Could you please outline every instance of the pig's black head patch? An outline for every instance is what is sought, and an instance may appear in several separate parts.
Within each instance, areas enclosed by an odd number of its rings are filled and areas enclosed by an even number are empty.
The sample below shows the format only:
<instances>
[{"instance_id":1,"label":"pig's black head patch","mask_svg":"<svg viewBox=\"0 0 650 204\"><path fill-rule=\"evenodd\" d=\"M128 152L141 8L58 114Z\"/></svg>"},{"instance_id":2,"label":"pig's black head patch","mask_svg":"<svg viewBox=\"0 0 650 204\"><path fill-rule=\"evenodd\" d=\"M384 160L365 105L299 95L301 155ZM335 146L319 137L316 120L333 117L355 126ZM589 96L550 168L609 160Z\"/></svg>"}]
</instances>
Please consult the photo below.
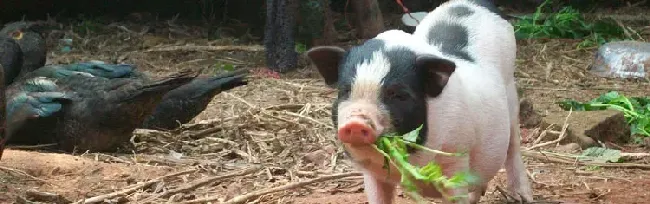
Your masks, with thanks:
<instances>
[{"instance_id":1,"label":"pig's black head patch","mask_svg":"<svg viewBox=\"0 0 650 204\"><path fill-rule=\"evenodd\" d=\"M393 126L393 130L401 134L406 133L424 124L418 143L422 144L426 138L422 137L426 134L426 121L427 117L426 97L436 97L442 92L455 68L455 63L446 59L431 55L419 55L405 47L393 47L387 48L382 40L374 39L368 41L362 45L354 47L347 51L337 47L317 47L310 50L306 53L314 63L327 84L339 90L337 100L333 103L332 114L333 123L337 125L337 114L338 104L342 101L349 100L356 80L376 77L377 87L378 94L367 94L379 97L371 100L377 100L389 114Z\"/></svg>"}]
</instances>

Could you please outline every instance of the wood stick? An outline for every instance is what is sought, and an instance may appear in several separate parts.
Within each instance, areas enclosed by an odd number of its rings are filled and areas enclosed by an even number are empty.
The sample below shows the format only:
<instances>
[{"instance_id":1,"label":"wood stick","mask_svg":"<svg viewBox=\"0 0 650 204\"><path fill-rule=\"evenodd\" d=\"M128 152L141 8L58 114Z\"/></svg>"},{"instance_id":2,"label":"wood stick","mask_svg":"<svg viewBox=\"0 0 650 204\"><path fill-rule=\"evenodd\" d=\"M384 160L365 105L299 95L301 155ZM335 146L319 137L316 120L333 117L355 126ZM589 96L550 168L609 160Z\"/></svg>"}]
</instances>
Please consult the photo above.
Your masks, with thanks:
<instances>
[{"instance_id":1,"label":"wood stick","mask_svg":"<svg viewBox=\"0 0 650 204\"><path fill-rule=\"evenodd\" d=\"M541 153L526 150L522 150L522 155L525 156L530 157L541 160L547 161L564 164L568 164L575 165L575 164L582 165L590 165L603 167L618 168L633 168L646 169L650 169L650 165L630 163L612 163L590 162L584 162L576 160L569 160L561 158L558 158L558 156L547 154L546 155Z\"/></svg>"},{"instance_id":2,"label":"wood stick","mask_svg":"<svg viewBox=\"0 0 650 204\"><path fill-rule=\"evenodd\" d=\"M250 46L166 46L156 47L149 49L143 52L159 52L180 51L240 51L257 52L264 51L264 47L257 45Z\"/></svg>"},{"instance_id":3,"label":"wood stick","mask_svg":"<svg viewBox=\"0 0 650 204\"><path fill-rule=\"evenodd\" d=\"M567 137L568 133L566 132L569 125L568 122L568 120L572 113L572 109L571 109L566 117L562 128L557 139L553 141L545 142L546 143L537 144L531 147L526 149L527 150L531 150L554 144L556 144L563 140L563 139Z\"/></svg>"},{"instance_id":4,"label":"wood stick","mask_svg":"<svg viewBox=\"0 0 650 204\"><path fill-rule=\"evenodd\" d=\"M104 201L104 200L113 198L131 193L136 191L139 189L144 188L161 181L167 178L174 177L182 175L191 173L196 171L196 169L190 169L192 170L187 170L163 176L141 183L132 185L122 190L106 194L93 197L87 199L83 199L74 203L99 203Z\"/></svg>"},{"instance_id":5,"label":"wood stick","mask_svg":"<svg viewBox=\"0 0 650 204\"><path fill-rule=\"evenodd\" d=\"M237 196L223 203L224 204L236 204L243 203L250 199L275 192L287 190L304 186L308 185L313 183L339 179L347 177L358 176L363 175L359 172L352 172L348 173L345 173L329 175L313 179L288 184L268 189L259 190L246 194ZM209 197L207 198L199 199L183 202L181 203L205 203L217 200L220 198L218 197Z\"/></svg>"},{"instance_id":6,"label":"wood stick","mask_svg":"<svg viewBox=\"0 0 650 204\"><path fill-rule=\"evenodd\" d=\"M187 192L214 182L216 181L249 174L254 173L261 169L262 167L258 165L258 166L253 167L240 171L223 175L210 177L195 181L186 185L167 191L159 195L156 195L149 197L142 201L144 203L150 202L157 198L165 198L178 193Z\"/></svg>"}]
</instances>

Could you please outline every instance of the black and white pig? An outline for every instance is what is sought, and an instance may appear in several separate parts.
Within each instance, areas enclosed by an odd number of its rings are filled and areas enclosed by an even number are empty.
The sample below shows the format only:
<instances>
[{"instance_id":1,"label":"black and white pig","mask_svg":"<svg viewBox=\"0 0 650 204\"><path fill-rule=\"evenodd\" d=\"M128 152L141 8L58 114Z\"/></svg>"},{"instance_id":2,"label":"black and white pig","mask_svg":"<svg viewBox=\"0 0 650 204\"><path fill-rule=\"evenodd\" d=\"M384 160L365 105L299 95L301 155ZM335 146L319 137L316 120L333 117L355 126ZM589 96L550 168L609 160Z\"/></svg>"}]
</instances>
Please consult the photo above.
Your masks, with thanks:
<instances>
[{"instance_id":1,"label":"black and white pig","mask_svg":"<svg viewBox=\"0 0 650 204\"><path fill-rule=\"evenodd\" d=\"M456 200L457 203L477 203L486 190L488 183L505 163L507 173L508 189L526 201L532 201L532 192L521 156L518 120L518 98L514 82L516 43L512 26L498 15L488 2L464 0L453 0L441 5L424 17L412 35L398 30L386 31L360 45L347 50L334 46L319 46L311 49L306 53L315 65L327 84L338 89L338 98L333 102L332 119L338 130L338 138L344 145L346 152L364 173L364 186L370 204L392 203L395 186L401 181L398 172L393 166L390 171L383 168L385 160L372 146L381 134L389 132L406 133L424 124L417 143L431 148L449 152L469 151L469 157L449 157L416 150L410 154L410 162L421 167L433 160L441 165L446 176L450 176L459 171L470 170L479 176L479 182L468 188L449 190L449 195L461 195L469 193L469 198ZM433 186L420 183L421 194L430 197L440 197L440 193Z\"/></svg>"}]
</instances>

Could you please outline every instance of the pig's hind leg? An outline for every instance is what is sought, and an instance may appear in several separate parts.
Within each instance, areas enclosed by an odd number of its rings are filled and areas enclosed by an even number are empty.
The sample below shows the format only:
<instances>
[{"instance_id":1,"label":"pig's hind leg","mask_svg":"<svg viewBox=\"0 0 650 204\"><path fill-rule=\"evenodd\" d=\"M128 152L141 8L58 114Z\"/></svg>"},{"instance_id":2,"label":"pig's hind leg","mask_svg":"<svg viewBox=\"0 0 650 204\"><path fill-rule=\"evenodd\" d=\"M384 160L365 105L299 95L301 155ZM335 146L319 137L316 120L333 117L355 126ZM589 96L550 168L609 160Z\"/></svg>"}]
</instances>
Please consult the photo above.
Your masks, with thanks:
<instances>
[{"instance_id":1,"label":"pig's hind leg","mask_svg":"<svg viewBox=\"0 0 650 204\"><path fill-rule=\"evenodd\" d=\"M393 202L395 187L395 185L380 180L374 176L367 172L364 175L364 185L369 204L392 204Z\"/></svg>"},{"instance_id":2,"label":"pig's hind leg","mask_svg":"<svg viewBox=\"0 0 650 204\"><path fill-rule=\"evenodd\" d=\"M511 116L510 141L508 147L507 156L505 164L507 174L508 190L516 196L519 196L524 202L532 202L533 200L531 187L527 175L527 171L524 165L521 154L520 149L521 142L519 124L519 101L514 81L507 87L508 103L510 107Z\"/></svg>"}]
</instances>

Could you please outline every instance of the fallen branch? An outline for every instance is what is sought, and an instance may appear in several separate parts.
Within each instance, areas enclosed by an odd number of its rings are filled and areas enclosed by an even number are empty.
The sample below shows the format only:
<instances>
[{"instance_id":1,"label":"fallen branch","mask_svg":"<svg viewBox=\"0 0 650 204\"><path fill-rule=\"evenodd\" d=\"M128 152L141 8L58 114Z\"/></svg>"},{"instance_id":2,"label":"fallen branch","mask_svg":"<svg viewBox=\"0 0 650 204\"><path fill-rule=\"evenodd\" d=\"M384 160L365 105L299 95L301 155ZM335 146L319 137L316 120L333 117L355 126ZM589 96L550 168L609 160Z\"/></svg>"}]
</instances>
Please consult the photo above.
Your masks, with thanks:
<instances>
[{"instance_id":1,"label":"fallen branch","mask_svg":"<svg viewBox=\"0 0 650 204\"><path fill-rule=\"evenodd\" d=\"M530 157L541 160L547 161L564 164L579 165L587 165L604 167L617 168L633 168L646 169L650 169L650 165L630 163L613 163L591 162L584 162L576 160L571 160L565 159L555 155L548 154L544 154L537 152L526 150L522 150L522 155L525 156Z\"/></svg>"},{"instance_id":2,"label":"fallen branch","mask_svg":"<svg viewBox=\"0 0 650 204\"><path fill-rule=\"evenodd\" d=\"M157 198L165 198L176 194L190 191L206 185L212 183L216 181L249 174L254 173L262 168L260 165L240 171L223 175L210 177L195 181L186 185L167 191L161 194L152 196L147 198L142 201L142 203L147 203L152 201Z\"/></svg>"},{"instance_id":3,"label":"fallen branch","mask_svg":"<svg viewBox=\"0 0 650 204\"><path fill-rule=\"evenodd\" d=\"M237 196L228 201L227 201L222 204L236 204L243 203L249 200L263 195L281 191L287 190L304 186L308 185L313 183L339 179L354 176L358 176L363 175L359 172L353 172L349 173L344 173L324 176L317 178L289 184L284 185L273 188L260 190L256 191L246 194ZM184 203L205 203L218 200L220 197L209 197L207 198L199 199L183 202Z\"/></svg>"},{"instance_id":4,"label":"fallen branch","mask_svg":"<svg viewBox=\"0 0 650 204\"><path fill-rule=\"evenodd\" d=\"M83 199L74 203L99 203L104 201L104 200L113 198L131 193L143 188L145 188L151 185L159 182L167 178L174 177L182 175L191 173L197 171L194 169L190 169L192 170L187 170L159 177L142 183L132 185L122 190L106 194L93 197L87 199Z\"/></svg>"},{"instance_id":5,"label":"fallen branch","mask_svg":"<svg viewBox=\"0 0 650 204\"><path fill-rule=\"evenodd\" d=\"M531 147L526 149L527 150L532 150L534 149L543 147L558 143L567 137L568 133L566 132L569 125L568 122L568 120L572 113L572 109L571 109L566 117L562 128L557 139L555 140L539 144L537 144Z\"/></svg>"},{"instance_id":6,"label":"fallen branch","mask_svg":"<svg viewBox=\"0 0 650 204\"><path fill-rule=\"evenodd\" d=\"M650 153L621 153L620 156L626 158L637 158L650 157Z\"/></svg>"},{"instance_id":7,"label":"fallen branch","mask_svg":"<svg viewBox=\"0 0 650 204\"><path fill-rule=\"evenodd\" d=\"M45 180L35 177L31 175L26 172L20 170L7 167L0 166L0 170L5 170L3 171L11 172L26 176L27 177L33 180L48 184L59 187L61 186L55 185Z\"/></svg>"},{"instance_id":8,"label":"fallen branch","mask_svg":"<svg viewBox=\"0 0 650 204\"><path fill-rule=\"evenodd\" d=\"M143 52L159 52L180 51L238 51L259 52L264 51L264 47L257 45L250 46L172 46L156 47L149 49Z\"/></svg>"}]
</instances>

